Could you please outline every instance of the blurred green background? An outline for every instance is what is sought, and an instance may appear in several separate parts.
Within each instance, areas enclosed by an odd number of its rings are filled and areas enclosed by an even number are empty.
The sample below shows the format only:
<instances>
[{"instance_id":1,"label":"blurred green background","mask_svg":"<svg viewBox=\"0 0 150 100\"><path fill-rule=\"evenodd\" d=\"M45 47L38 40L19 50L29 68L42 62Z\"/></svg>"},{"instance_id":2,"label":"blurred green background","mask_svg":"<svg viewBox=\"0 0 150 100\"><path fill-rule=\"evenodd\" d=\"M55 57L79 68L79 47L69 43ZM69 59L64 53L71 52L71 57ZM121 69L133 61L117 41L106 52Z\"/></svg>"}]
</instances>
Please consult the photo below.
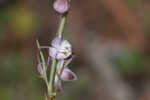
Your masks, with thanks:
<instances>
[{"instance_id":1,"label":"blurred green background","mask_svg":"<svg viewBox=\"0 0 150 100\"><path fill-rule=\"evenodd\" d=\"M71 8L67 18L67 22L64 33L64 38L69 40L73 44L73 48L75 53L75 58L69 67L77 74L78 80L74 82L64 83L64 91L58 95L57 100L129 100L150 100L150 45L150 1L148 0L71 0ZM0 0L0 100L45 100L45 84L39 77L37 70L36 52L37 48L35 42L38 37L41 45L49 45L56 32L58 24L58 14L52 9L52 0Z\"/></svg>"}]
</instances>

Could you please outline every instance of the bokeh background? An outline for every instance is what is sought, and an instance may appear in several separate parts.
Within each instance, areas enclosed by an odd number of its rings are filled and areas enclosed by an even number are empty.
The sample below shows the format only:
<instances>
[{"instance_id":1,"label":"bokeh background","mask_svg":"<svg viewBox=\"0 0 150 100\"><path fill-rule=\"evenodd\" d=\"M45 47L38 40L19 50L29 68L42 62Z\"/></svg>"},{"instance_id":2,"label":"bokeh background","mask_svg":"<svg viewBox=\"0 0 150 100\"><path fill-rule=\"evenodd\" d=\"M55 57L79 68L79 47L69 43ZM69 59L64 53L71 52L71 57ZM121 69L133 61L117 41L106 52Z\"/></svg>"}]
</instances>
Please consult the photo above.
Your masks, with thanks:
<instances>
[{"instance_id":1,"label":"bokeh background","mask_svg":"<svg viewBox=\"0 0 150 100\"><path fill-rule=\"evenodd\" d=\"M78 80L74 82L64 83L64 91L58 95L57 100L150 100L150 44L150 0L71 0L71 8L67 18L67 22L64 33L64 38L69 40L72 44L74 48L75 58L69 67L78 75ZM35 39L39 39L41 45L49 45L56 32L58 24L58 14L52 9L52 0L0 0L0 100L45 100L45 84L39 77L37 70L36 54L37 48L35 43Z\"/></svg>"}]
</instances>

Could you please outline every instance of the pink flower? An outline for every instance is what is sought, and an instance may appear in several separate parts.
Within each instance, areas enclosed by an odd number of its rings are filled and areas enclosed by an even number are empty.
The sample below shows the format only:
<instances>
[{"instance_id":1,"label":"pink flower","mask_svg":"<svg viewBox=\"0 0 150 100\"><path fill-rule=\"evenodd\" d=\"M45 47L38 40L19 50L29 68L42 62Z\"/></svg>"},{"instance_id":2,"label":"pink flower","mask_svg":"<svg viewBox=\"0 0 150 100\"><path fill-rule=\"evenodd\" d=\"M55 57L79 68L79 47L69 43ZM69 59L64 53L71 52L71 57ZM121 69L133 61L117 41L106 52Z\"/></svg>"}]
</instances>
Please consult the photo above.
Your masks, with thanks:
<instances>
[{"instance_id":1,"label":"pink flower","mask_svg":"<svg viewBox=\"0 0 150 100\"><path fill-rule=\"evenodd\" d=\"M45 69L47 70L49 66L50 58L55 59L57 59L58 63L57 61L56 72L54 81L54 85L55 87L56 89L56 86L58 91L62 91L63 90L62 83L64 81L72 81L77 80L77 77L75 73L71 71L68 67L68 64L72 61L73 57L72 52L72 47L70 43L66 40L63 40L59 37L57 37L52 40L51 46L41 46L41 48L48 48L49 50L49 54L46 65L43 67L47 67ZM39 53L41 52L38 52L38 57L37 55L38 61L38 68L37 66L38 71L42 77L43 75L43 68Z\"/></svg>"},{"instance_id":2,"label":"pink flower","mask_svg":"<svg viewBox=\"0 0 150 100\"><path fill-rule=\"evenodd\" d=\"M70 43L66 40L61 40L61 38L57 37L52 41L52 45L51 43L52 47L49 47L49 54L52 58L56 58L60 60L61 59L65 59L71 55L72 53L72 47Z\"/></svg>"},{"instance_id":3,"label":"pink flower","mask_svg":"<svg viewBox=\"0 0 150 100\"><path fill-rule=\"evenodd\" d=\"M77 77L75 73L71 71L68 67L68 65L72 60L72 56L70 59L64 60L59 60L57 66L57 71L56 72L60 74L60 70L63 68L62 73L59 80L58 74L55 75L55 84L54 82L55 86L58 85L58 91L61 91L63 89L62 86L62 81L72 81L77 80ZM64 68L62 67L64 66Z\"/></svg>"}]
</instances>

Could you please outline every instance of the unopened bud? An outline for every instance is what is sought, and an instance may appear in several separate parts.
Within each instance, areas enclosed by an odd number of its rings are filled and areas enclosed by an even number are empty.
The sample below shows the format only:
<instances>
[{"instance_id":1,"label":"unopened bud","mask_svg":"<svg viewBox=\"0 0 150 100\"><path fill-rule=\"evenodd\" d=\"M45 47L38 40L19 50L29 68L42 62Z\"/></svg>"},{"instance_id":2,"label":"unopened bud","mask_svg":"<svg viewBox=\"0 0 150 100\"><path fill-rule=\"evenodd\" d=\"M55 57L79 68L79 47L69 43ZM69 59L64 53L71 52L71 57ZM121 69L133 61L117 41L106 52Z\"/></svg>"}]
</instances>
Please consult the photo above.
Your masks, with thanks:
<instances>
[{"instance_id":1,"label":"unopened bud","mask_svg":"<svg viewBox=\"0 0 150 100\"><path fill-rule=\"evenodd\" d=\"M69 8L70 8L70 4L69 0L56 0L53 5L53 7L58 13L63 14L67 12L68 12Z\"/></svg>"}]
</instances>

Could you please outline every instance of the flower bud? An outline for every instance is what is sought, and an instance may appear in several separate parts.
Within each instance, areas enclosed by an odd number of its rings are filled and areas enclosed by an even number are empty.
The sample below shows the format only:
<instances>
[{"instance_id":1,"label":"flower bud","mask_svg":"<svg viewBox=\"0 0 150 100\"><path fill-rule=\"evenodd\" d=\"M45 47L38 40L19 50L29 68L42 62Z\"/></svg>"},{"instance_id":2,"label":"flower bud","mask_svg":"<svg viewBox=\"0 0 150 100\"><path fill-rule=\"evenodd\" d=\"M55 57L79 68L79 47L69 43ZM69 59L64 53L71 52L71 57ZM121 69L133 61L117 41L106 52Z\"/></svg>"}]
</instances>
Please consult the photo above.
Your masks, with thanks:
<instances>
[{"instance_id":1,"label":"flower bud","mask_svg":"<svg viewBox=\"0 0 150 100\"><path fill-rule=\"evenodd\" d=\"M40 62L37 67L37 69L41 76L43 75L43 73L42 64Z\"/></svg>"},{"instance_id":2,"label":"flower bud","mask_svg":"<svg viewBox=\"0 0 150 100\"><path fill-rule=\"evenodd\" d=\"M58 13L63 14L67 12L68 12L69 8L70 8L70 4L69 0L56 0L53 5L53 7Z\"/></svg>"},{"instance_id":3,"label":"flower bud","mask_svg":"<svg viewBox=\"0 0 150 100\"><path fill-rule=\"evenodd\" d=\"M61 79L64 81L72 81L77 80L77 78L76 74L69 69L68 68L64 68L63 73L62 71Z\"/></svg>"}]
</instances>

